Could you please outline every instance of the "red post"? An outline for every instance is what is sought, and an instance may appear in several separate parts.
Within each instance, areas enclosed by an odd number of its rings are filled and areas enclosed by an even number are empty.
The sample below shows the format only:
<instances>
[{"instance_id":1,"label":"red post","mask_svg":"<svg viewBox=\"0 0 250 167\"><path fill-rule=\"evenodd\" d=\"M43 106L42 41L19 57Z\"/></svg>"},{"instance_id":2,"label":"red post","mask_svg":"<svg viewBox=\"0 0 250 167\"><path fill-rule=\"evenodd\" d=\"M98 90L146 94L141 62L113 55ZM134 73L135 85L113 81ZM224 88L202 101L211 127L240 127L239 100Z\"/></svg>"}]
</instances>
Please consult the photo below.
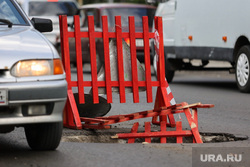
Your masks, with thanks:
<instances>
[{"instance_id":1,"label":"red post","mask_svg":"<svg viewBox=\"0 0 250 167\"><path fill-rule=\"evenodd\" d=\"M85 102L84 95L83 75L82 73L83 69L82 62L82 54L81 37L79 15L75 15L74 18L74 26L75 44L76 57L77 67L77 75L78 89L79 103L81 104Z\"/></svg>"},{"instance_id":2,"label":"red post","mask_svg":"<svg viewBox=\"0 0 250 167\"><path fill-rule=\"evenodd\" d=\"M135 32L135 28L134 17L130 16L129 17L129 27L130 45L131 60L132 76L132 81L133 97L134 103L139 103L139 95L138 78L137 62L136 49L136 43Z\"/></svg>"},{"instance_id":3,"label":"red post","mask_svg":"<svg viewBox=\"0 0 250 167\"><path fill-rule=\"evenodd\" d=\"M106 88L107 100L108 103L112 103L112 95L111 78L110 63L109 46L109 42L108 27L107 16L102 16L102 21L103 37L104 52L105 72L105 84Z\"/></svg>"},{"instance_id":4,"label":"red post","mask_svg":"<svg viewBox=\"0 0 250 167\"><path fill-rule=\"evenodd\" d=\"M142 20L143 22L143 32L144 48L144 56L145 72L146 87L147 95L147 102L150 103L153 101L152 90L151 74L151 70L150 55L149 38L149 33L148 22L148 18L147 16L143 16Z\"/></svg>"},{"instance_id":5,"label":"red post","mask_svg":"<svg viewBox=\"0 0 250 167\"><path fill-rule=\"evenodd\" d=\"M126 102L125 95L125 90L124 75L123 54L122 37L122 31L121 20L121 16L115 16L116 36L117 55L118 73L119 91L120 97L120 103L124 103Z\"/></svg>"},{"instance_id":6,"label":"red post","mask_svg":"<svg viewBox=\"0 0 250 167\"><path fill-rule=\"evenodd\" d=\"M91 67L92 85L92 91L93 99L93 103L99 103L98 89L97 74L97 67L96 56L96 52L95 35L94 16L88 16L88 24L89 42L90 53Z\"/></svg>"}]
</instances>

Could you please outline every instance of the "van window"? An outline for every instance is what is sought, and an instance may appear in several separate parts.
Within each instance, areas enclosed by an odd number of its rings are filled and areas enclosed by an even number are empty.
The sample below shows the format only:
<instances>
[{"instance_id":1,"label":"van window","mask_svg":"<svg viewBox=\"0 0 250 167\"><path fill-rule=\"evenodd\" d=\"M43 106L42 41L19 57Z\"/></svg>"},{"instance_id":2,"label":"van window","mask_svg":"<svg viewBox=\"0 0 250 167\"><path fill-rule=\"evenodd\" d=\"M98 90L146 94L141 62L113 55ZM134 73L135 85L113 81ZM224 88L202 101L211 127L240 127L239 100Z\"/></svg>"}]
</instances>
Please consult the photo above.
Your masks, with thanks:
<instances>
[{"instance_id":1,"label":"van window","mask_svg":"<svg viewBox=\"0 0 250 167\"><path fill-rule=\"evenodd\" d=\"M72 16L76 14L77 12L77 6L72 2L50 2L46 1L44 2L38 1L34 1L29 3L29 16L48 16L65 15Z\"/></svg>"}]
</instances>

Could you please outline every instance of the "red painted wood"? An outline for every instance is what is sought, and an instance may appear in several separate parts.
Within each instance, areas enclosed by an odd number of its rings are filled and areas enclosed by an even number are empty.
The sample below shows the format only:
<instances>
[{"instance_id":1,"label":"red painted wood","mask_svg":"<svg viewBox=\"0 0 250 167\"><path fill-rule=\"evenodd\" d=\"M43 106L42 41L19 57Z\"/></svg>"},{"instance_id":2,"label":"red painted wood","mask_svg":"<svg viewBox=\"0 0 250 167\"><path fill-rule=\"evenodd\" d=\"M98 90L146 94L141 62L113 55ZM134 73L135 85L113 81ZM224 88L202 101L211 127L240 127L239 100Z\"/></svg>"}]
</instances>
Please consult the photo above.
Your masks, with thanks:
<instances>
[{"instance_id":1,"label":"red painted wood","mask_svg":"<svg viewBox=\"0 0 250 167\"><path fill-rule=\"evenodd\" d=\"M136 124L135 122L131 130L131 134L136 134L138 130L139 124L137 121ZM135 138L129 138L128 141L128 143L134 143L135 142Z\"/></svg>"},{"instance_id":2,"label":"red painted wood","mask_svg":"<svg viewBox=\"0 0 250 167\"><path fill-rule=\"evenodd\" d=\"M130 45L131 61L132 77L132 81L133 97L134 103L139 103L139 95L138 78L137 60L136 51L136 46L135 29L135 25L134 18L133 16L129 16L129 27L130 41Z\"/></svg>"},{"instance_id":3,"label":"red painted wood","mask_svg":"<svg viewBox=\"0 0 250 167\"><path fill-rule=\"evenodd\" d=\"M167 124L166 123L168 122L162 121L161 120L160 125L161 131L159 132L164 133L167 131L167 126L166 128ZM163 136L160 138L160 142L163 143L167 143L167 138Z\"/></svg>"},{"instance_id":4,"label":"red painted wood","mask_svg":"<svg viewBox=\"0 0 250 167\"><path fill-rule=\"evenodd\" d=\"M75 41L75 49L76 53L77 71L77 75L78 89L79 103L81 104L85 103L84 94L83 76L82 70L83 72L82 59L82 50L80 34L80 24L79 15L75 15L74 18L74 23Z\"/></svg>"},{"instance_id":5,"label":"red painted wood","mask_svg":"<svg viewBox=\"0 0 250 167\"><path fill-rule=\"evenodd\" d=\"M74 96L72 90L68 90L68 97L69 103L71 107L71 112L69 112L73 114L69 114L73 116L69 118L69 121L71 122L67 123L71 126L75 126L78 129L82 129L82 125L80 119L77 107L75 101Z\"/></svg>"},{"instance_id":6,"label":"red painted wood","mask_svg":"<svg viewBox=\"0 0 250 167\"><path fill-rule=\"evenodd\" d=\"M108 25L107 16L102 16L102 21L103 37L104 52L105 70L105 84L107 97L107 101L108 103L112 103L112 95L111 78L110 62L109 47L109 40Z\"/></svg>"},{"instance_id":7,"label":"red painted wood","mask_svg":"<svg viewBox=\"0 0 250 167\"><path fill-rule=\"evenodd\" d=\"M127 138L143 138L152 137L150 138L155 137L172 137L181 136L185 137L192 136L192 132L190 131L183 131L179 132L173 131L167 131L163 132L151 132L150 134L146 133L142 132L144 133L121 133L117 134L118 138L122 139Z\"/></svg>"},{"instance_id":8,"label":"red painted wood","mask_svg":"<svg viewBox=\"0 0 250 167\"><path fill-rule=\"evenodd\" d=\"M185 108L184 111L185 114L190 127L191 127L191 130L195 139L196 143L203 143L202 139L201 139L198 129L198 127L195 120L194 122L194 119L193 119L189 108ZM183 102L183 106L188 105L186 102Z\"/></svg>"},{"instance_id":9,"label":"red painted wood","mask_svg":"<svg viewBox=\"0 0 250 167\"><path fill-rule=\"evenodd\" d=\"M145 122L145 133L148 134L146 133L150 134L151 132L151 126L150 122ZM146 137L145 140L145 142L150 143L151 143L151 138L150 137Z\"/></svg>"},{"instance_id":10,"label":"red painted wood","mask_svg":"<svg viewBox=\"0 0 250 167\"><path fill-rule=\"evenodd\" d=\"M176 122L176 130L177 132L181 132L182 130L182 123L183 122L180 121ZM183 137L181 136L177 136L176 139L176 143L183 143Z\"/></svg>"},{"instance_id":11,"label":"red painted wood","mask_svg":"<svg viewBox=\"0 0 250 167\"><path fill-rule=\"evenodd\" d=\"M150 55L149 38L149 33L148 22L148 18L147 16L143 16L143 33L144 49L144 56L145 72L146 87L147 97L147 102L149 103L153 102L152 88L151 79L151 70Z\"/></svg>"},{"instance_id":12,"label":"red painted wood","mask_svg":"<svg viewBox=\"0 0 250 167\"><path fill-rule=\"evenodd\" d=\"M160 17L157 17L156 22L156 29L159 34L159 59L158 63L159 75L159 79L158 79L160 83L161 87L166 87L165 82L166 84L165 75L165 67L164 52L163 37L162 20Z\"/></svg>"},{"instance_id":13,"label":"red painted wood","mask_svg":"<svg viewBox=\"0 0 250 167\"><path fill-rule=\"evenodd\" d=\"M124 103L126 102L125 93L124 76L123 54L122 39L122 31L121 20L121 16L115 16L116 36L117 55L117 57L118 63L117 61L118 67L118 77L119 87L120 103Z\"/></svg>"},{"instance_id":14,"label":"red painted wood","mask_svg":"<svg viewBox=\"0 0 250 167\"><path fill-rule=\"evenodd\" d=\"M96 53L95 35L94 22L94 16L88 16L88 22L89 40L90 57L91 61L91 71L92 83L92 87L93 103L99 103L98 91L97 78L97 70Z\"/></svg>"},{"instance_id":15,"label":"red painted wood","mask_svg":"<svg viewBox=\"0 0 250 167\"><path fill-rule=\"evenodd\" d=\"M95 32L95 37L98 38L103 38L103 33L101 32ZM122 38L128 38L130 37L129 32L122 32ZM143 38L143 33L141 32L136 32L135 37L138 38ZM89 36L88 32L87 31L85 32L81 32L81 37L83 37L88 38ZM112 38L116 38L116 32L109 32L109 37ZM72 38L76 37L74 35L74 33L75 32L72 31L68 32L68 37ZM149 33L149 37L152 38L154 38L154 33Z\"/></svg>"},{"instance_id":16,"label":"red painted wood","mask_svg":"<svg viewBox=\"0 0 250 167\"><path fill-rule=\"evenodd\" d=\"M66 79L68 84L68 90L70 90L72 89L71 80L71 75L70 60L69 49L68 34L67 17L64 15L60 17L60 19L61 27L60 25L61 31L60 29L61 33L61 46L62 54L64 62L64 67L66 75Z\"/></svg>"}]
</instances>

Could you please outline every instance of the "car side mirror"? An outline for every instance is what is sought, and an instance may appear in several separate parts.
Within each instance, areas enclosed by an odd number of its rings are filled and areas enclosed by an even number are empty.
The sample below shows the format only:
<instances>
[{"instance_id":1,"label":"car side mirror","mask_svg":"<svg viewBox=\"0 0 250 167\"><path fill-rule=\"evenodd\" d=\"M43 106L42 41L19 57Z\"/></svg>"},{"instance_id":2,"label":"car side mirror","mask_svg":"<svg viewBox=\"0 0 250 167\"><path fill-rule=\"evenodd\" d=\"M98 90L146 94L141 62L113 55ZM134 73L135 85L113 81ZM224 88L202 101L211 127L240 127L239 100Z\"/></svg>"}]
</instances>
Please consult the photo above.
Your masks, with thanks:
<instances>
[{"instance_id":1,"label":"car side mirror","mask_svg":"<svg viewBox=\"0 0 250 167\"><path fill-rule=\"evenodd\" d=\"M32 18L31 21L35 29L36 29L40 32L49 32L53 31L52 21L50 19L36 18Z\"/></svg>"}]
</instances>

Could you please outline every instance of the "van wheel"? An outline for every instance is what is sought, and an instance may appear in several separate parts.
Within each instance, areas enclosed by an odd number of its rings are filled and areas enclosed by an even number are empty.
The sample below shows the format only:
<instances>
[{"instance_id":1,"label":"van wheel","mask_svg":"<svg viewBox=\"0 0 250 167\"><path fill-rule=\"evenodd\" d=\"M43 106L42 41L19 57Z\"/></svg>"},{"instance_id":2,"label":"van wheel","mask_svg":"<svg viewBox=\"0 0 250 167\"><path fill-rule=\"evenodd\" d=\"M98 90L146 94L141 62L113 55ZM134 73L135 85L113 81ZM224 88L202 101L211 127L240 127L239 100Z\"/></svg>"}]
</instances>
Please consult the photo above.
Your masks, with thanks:
<instances>
[{"instance_id":1,"label":"van wheel","mask_svg":"<svg viewBox=\"0 0 250 167\"><path fill-rule=\"evenodd\" d=\"M165 75L168 82L168 83L172 82L175 72L175 71L171 69L172 67L172 65L170 61L168 61L170 60L165 57Z\"/></svg>"},{"instance_id":2,"label":"van wheel","mask_svg":"<svg viewBox=\"0 0 250 167\"><path fill-rule=\"evenodd\" d=\"M250 45L246 45L242 47L241 47L237 55L236 64L236 77L237 85L240 91L245 93L250 92L250 75L249 77L250 69Z\"/></svg>"},{"instance_id":3,"label":"van wheel","mask_svg":"<svg viewBox=\"0 0 250 167\"><path fill-rule=\"evenodd\" d=\"M168 59L165 58L165 76L168 82L168 83L172 82L175 72L174 70L171 70L172 66ZM154 73L156 76L157 78L157 63L156 56L154 56L153 61Z\"/></svg>"},{"instance_id":4,"label":"van wheel","mask_svg":"<svg viewBox=\"0 0 250 167\"><path fill-rule=\"evenodd\" d=\"M25 132L28 144L34 150L55 150L58 146L60 142L62 134L63 126L62 122L58 122L60 123L50 123L38 124L34 124L26 125L25 128Z\"/></svg>"}]
</instances>

